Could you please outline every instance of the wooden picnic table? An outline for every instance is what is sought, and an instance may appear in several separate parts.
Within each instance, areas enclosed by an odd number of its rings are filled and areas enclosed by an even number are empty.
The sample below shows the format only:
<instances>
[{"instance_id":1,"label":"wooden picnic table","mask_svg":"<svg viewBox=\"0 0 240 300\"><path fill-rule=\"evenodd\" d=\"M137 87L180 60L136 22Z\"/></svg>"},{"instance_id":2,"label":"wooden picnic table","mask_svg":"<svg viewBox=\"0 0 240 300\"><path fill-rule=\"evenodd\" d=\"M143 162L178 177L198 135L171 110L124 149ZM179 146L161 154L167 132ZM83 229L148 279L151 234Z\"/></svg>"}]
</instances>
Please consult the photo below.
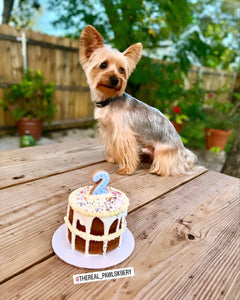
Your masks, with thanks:
<instances>
[{"instance_id":1,"label":"wooden picnic table","mask_svg":"<svg viewBox=\"0 0 240 300\"><path fill-rule=\"evenodd\" d=\"M240 299L239 278L239 180L235 178L198 167L195 175L168 178L149 174L147 164L142 164L132 176L121 176L117 174L117 166L105 162L104 148L94 139L89 140L20 149L0 152L0 197L1 231L0 254L1 258L0 273L1 278L0 299L136 299L227 299L231 300ZM111 270L130 267L134 268L134 276L88 283L73 284L73 275L100 271L74 267L59 259L53 251L51 244L53 233L64 222L63 218L66 214L69 193L78 187L91 184L90 177L96 169L104 169L110 173L111 180L110 185L124 191L130 199L129 212L127 218L128 227L135 239L135 247L132 254L123 262L106 270Z\"/></svg>"}]
</instances>

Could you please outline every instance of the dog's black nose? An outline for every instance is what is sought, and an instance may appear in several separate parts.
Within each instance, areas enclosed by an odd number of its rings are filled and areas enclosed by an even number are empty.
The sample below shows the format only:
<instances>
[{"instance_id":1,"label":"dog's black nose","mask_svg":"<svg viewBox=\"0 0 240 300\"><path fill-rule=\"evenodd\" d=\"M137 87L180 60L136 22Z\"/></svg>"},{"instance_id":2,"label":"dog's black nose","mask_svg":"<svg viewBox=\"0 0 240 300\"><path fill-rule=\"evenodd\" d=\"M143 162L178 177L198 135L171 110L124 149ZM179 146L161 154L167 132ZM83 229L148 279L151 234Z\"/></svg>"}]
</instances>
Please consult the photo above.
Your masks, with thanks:
<instances>
[{"instance_id":1,"label":"dog's black nose","mask_svg":"<svg viewBox=\"0 0 240 300\"><path fill-rule=\"evenodd\" d=\"M114 86L116 86L117 85L119 81L117 77L113 76L111 77L110 78L110 83Z\"/></svg>"}]
</instances>

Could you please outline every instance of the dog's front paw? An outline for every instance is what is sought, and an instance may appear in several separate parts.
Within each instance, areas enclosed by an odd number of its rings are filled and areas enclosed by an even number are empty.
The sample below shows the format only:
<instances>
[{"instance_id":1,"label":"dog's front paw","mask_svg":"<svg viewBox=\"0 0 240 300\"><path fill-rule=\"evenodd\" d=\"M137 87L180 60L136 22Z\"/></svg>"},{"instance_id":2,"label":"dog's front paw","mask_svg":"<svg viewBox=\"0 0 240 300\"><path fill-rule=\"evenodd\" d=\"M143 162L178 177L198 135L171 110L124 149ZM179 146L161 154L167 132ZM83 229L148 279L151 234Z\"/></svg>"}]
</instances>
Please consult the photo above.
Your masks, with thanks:
<instances>
[{"instance_id":1,"label":"dog's front paw","mask_svg":"<svg viewBox=\"0 0 240 300\"><path fill-rule=\"evenodd\" d=\"M112 156L107 156L105 159L107 162L115 164L117 162L113 159L115 158L110 157Z\"/></svg>"},{"instance_id":2,"label":"dog's front paw","mask_svg":"<svg viewBox=\"0 0 240 300\"><path fill-rule=\"evenodd\" d=\"M124 167L122 167L118 170L118 174L121 175L131 175L134 171L133 169L133 171L128 168Z\"/></svg>"}]
</instances>

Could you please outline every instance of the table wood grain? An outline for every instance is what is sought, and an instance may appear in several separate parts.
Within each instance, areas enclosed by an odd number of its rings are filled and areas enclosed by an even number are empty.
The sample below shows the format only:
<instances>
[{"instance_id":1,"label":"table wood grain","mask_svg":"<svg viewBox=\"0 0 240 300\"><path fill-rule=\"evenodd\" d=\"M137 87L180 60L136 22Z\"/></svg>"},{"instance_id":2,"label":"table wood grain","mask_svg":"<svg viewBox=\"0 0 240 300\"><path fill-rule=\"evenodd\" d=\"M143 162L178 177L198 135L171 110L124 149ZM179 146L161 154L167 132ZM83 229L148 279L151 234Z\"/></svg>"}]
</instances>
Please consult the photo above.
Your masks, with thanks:
<instances>
[{"instance_id":1,"label":"table wood grain","mask_svg":"<svg viewBox=\"0 0 240 300\"><path fill-rule=\"evenodd\" d=\"M240 298L239 279L239 179L211 171L199 166L192 175L173 177L159 177L148 172L149 165L143 162L132 176L121 176L117 174L117 166L104 161L104 148L94 139L72 143L48 145L0 152L0 255L1 259L0 270L0 299L188 299L221 299L234 300ZM76 267L66 264L55 255L51 246L52 235L63 222L63 218L66 214L69 193L78 187L90 184L90 176L96 169L103 169L109 172L111 180L110 185L124 191L131 201L127 218L128 226L135 239L135 250L124 262L107 269L133 267L136 276L74 285L72 275L96 271Z\"/></svg>"}]
</instances>

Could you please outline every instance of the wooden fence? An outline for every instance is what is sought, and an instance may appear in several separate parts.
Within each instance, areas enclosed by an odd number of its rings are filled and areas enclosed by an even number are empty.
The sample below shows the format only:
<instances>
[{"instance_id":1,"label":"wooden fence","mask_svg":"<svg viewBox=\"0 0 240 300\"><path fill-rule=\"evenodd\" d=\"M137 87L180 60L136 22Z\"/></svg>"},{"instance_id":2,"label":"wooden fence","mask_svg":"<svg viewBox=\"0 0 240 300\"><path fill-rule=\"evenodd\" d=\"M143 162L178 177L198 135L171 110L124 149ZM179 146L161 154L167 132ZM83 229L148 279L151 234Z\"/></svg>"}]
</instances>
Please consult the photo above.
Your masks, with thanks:
<instances>
[{"instance_id":1,"label":"wooden fence","mask_svg":"<svg viewBox=\"0 0 240 300\"><path fill-rule=\"evenodd\" d=\"M57 112L53 121L53 126L58 127L64 127L75 126L93 120L93 106L90 100L89 88L83 71L80 66L78 55L78 41L65 38L59 38L38 33L31 31L26 31L27 43L27 56L28 68L34 70L39 69L44 75L46 82L55 82L56 86L56 90L54 94L54 101L57 107ZM1 55L0 62L0 99L2 98L4 89L14 83L18 83L22 79L23 61L21 39L19 42L19 38L22 34L14 28L6 25L0 25L0 51ZM5 112L0 107L0 129L8 127L14 126L15 122L11 116L10 112Z\"/></svg>"},{"instance_id":2,"label":"wooden fence","mask_svg":"<svg viewBox=\"0 0 240 300\"><path fill-rule=\"evenodd\" d=\"M208 92L216 92L220 89L222 89L226 92L219 93L219 102L228 100L229 98L237 87L237 72L232 72L225 70L218 70L211 68L204 67L192 66L188 73L188 75L185 79L185 88L187 89L193 86L196 81L200 78L200 87Z\"/></svg>"},{"instance_id":3,"label":"wooden fence","mask_svg":"<svg viewBox=\"0 0 240 300\"><path fill-rule=\"evenodd\" d=\"M90 100L89 90L84 73L79 64L78 51L78 41L66 38L60 38L31 31L26 31L27 43L27 59L28 67L33 70L39 69L44 75L46 82L55 82L56 86L56 90L54 94L54 101L57 107L57 112L53 121L52 126L56 128L66 128L80 125L93 120L93 106ZM21 38L21 33L14 28L6 25L0 25L0 32L0 99L2 98L4 89L14 83L18 83L22 77L23 64ZM185 82L186 89L191 87L200 75L202 79L202 88L211 91L215 91L225 84L231 91L234 89L236 78L236 73L206 68L193 67L189 72ZM15 122L11 116L10 112L5 112L0 107L0 130L14 126ZM221 97L229 97L228 93Z\"/></svg>"}]
</instances>

